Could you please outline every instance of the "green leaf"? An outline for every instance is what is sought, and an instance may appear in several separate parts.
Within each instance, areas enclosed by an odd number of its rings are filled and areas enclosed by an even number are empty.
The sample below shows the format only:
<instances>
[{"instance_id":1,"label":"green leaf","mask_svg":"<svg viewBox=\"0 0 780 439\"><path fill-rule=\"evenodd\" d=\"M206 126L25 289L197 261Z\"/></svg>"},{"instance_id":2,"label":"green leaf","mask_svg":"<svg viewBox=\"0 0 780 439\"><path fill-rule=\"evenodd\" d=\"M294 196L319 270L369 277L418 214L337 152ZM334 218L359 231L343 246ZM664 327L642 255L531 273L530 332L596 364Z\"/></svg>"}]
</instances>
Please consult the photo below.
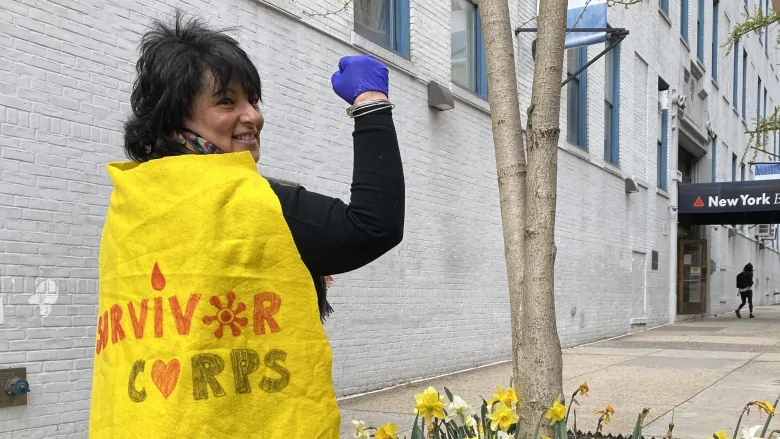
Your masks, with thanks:
<instances>
[{"instance_id":1,"label":"green leaf","mask_svg":"<svg viewBox=\"0 0 780 439\"><path fill-rule=\"evenodd\" d=\"M418 414L415 419L411 439L425 439L424 436L423 430L421 430L418 424L419 418L419 414Z\"/></svg>"},{"instance_id":2,"label":"green leaf","mask_svg":"<svg viewBox=\"0 0 780 439\"><path fill-rule=\"evenodd\" d=\"M450 402L454 402L454 398L453 395L449 389L445 386L444 389L448 399L449 399Z\"/></svg>"},{"instance_id":3,"label":"green leaf","mask_svg":"<svg viewBox=\"0 0 780 439\"><path fill-rule=\"evenodd\" d=\"M573 412L573 430L572 428L573 435L573 439L578 439L577 432L577 423L576 408Z\"/></svg>"},{"instance_id":4,"label":"green leaf","mask_svg":"<svg viewBox=\"0 0 780 439\"><path fill-rule=\"evenodd\" d=\"M531 439L537 439L538 437L539 432L541 423L544 418L543 419L543 415L540 415L540 417L539 421L536 426L534 431L533 438Z\"/></svg>"},{"instance_id":5,"label":"green leaf","mask_svg":"<svg viewBox=\"0 0 780 439\"><path fill-rule=\"evenodd\" d=\"M514 376L511 376L510 379L509 383L509 387L513 387L514 380Z\"/></svg>"}]
</instances>

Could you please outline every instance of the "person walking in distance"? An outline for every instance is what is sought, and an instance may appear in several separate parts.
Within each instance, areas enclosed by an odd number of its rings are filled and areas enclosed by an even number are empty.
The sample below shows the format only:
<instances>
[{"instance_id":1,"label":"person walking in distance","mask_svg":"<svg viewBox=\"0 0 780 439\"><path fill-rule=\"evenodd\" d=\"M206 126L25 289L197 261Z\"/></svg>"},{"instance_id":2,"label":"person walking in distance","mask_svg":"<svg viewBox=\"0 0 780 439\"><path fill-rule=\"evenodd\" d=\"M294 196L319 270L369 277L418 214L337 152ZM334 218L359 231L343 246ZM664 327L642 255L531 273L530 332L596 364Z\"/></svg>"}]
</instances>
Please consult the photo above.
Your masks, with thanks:
<instances>
[{"instance_id":1,"label":"person walking in distance","mask_svg":"<svg viewBox=\"0 0 780 439\"><path fill-rule=\"evenodd\" d=\"M744 268L742 272L737 275L736 282L738 290L738 294L741 298L742 303L735 312L738 318L741 318L741 309L745 306L746 300L749 305L750 314L749 318L754 318L753 311L752 295L753 297L752 286L754 285L753 278L753 267L751 263L748 263Z\"/></svg>"}]
</instances>

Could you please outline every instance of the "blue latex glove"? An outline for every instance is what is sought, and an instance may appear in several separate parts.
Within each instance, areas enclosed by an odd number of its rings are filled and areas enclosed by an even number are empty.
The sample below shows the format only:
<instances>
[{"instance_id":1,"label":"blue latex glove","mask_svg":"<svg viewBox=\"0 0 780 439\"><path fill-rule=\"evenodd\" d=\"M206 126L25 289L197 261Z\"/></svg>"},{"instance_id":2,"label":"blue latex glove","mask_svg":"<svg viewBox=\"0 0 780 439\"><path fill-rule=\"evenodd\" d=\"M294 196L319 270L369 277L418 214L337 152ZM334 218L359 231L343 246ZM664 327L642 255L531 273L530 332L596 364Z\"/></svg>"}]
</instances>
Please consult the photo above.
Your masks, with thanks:
<instances>
[{"instance_id":1,"label":"blue latex glove","mask_svg":"<svg viewBox=\"0 0 780 439\"><path fill-rule=\"evenodd\" d=\"M370 56L364 55L357 56L346 56L341 58L339 62L339 70L333 74L331 80L334 92L352 106L356 98L364 92L373 91L381 92L388 96L389 82L389 73L387 67L382 63Z\"/></svg>"}]
</instances>

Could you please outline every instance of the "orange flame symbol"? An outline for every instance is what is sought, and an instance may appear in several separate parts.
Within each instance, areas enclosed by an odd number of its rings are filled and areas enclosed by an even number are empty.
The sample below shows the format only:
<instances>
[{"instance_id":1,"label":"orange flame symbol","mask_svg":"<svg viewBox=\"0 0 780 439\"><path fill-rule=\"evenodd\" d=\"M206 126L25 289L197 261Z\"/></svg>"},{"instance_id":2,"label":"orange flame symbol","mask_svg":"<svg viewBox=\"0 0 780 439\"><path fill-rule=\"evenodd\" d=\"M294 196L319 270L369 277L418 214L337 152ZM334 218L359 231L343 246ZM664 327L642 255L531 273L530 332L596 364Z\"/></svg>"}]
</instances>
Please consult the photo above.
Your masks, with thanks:
<instances>
[{"instance_id":1,"label":"orange flame symbol","mask_svg":"<svg viewBox=\"0 0 780 439\"><path fill-rule=\"evenodd\" d=\"M158 263L155 263L152 273L151 278L151 282L152 286L155 290L160 291L165 287L166 282L165 278L160 269Z\"/></svg>"}]
</instances>

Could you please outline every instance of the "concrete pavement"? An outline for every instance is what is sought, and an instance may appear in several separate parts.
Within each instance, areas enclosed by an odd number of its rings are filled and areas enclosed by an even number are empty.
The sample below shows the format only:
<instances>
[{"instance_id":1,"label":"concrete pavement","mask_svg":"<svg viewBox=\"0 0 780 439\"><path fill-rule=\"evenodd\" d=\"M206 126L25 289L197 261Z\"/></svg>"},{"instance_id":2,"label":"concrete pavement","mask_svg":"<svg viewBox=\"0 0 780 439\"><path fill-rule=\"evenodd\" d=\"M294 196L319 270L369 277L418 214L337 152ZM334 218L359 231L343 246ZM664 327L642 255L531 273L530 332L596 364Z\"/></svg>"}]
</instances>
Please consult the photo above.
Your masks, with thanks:
<instances>
[{"instance_id":1,"label":"concrete pavement","mask_svg":"<svg viewBox=\"0 0 780 439\"><path fill-rule=\"evenodd\" d=\"M578 397L577 428L583 431L594 431L599 417L592 412L610 403L616 411L611 423L603 429L604 433L630 435L640 409L650 408L643 433L647 437L665 435L674 409L675 439L708 438L714 431L725 429L730 438L743 406L750 400L767 400L773 403L780 393L780 305L755 309L756 319L737 319L734 313L702 320L677 323L622 337L575 348L564 350L564 390L568 397L584 380L591 388L589 397ZM488 400L498 384L507 385L511 376L511 364L504 363L354 398L342 399L339 403L342 415L342 438L352 437L352 419L360 419L375 427L389 421L399 425L399 437L408 436L413 419L414 396L431 384L441 392L445 386L474 406L478 405L481 396ZM763 423L766 418L754 410L742 420L742 428ZM780 418L774 418L770 429L780 429Z\"/></svg>"}]
</instances>

